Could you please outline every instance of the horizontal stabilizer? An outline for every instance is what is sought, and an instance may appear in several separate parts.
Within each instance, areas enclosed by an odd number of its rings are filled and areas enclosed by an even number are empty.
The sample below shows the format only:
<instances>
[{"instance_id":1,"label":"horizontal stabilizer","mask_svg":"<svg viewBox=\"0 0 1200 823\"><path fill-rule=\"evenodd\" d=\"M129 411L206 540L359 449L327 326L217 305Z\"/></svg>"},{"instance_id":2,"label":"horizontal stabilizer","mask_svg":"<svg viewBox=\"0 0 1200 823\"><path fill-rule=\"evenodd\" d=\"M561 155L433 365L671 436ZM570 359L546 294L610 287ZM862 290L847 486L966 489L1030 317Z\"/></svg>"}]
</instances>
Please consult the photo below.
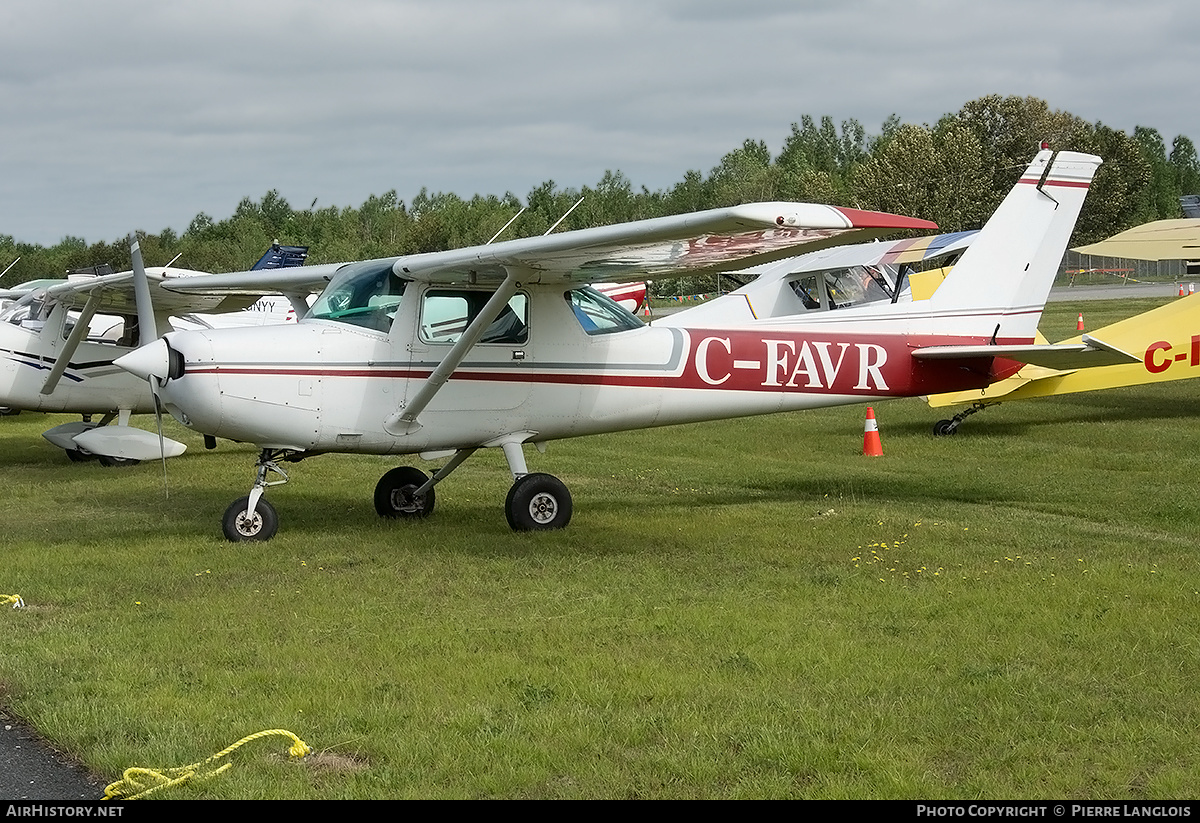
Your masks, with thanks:
<instances>
[{"instance_id":1,"label":"horizontal stabilizer","mask_svg":"<svg viewBox=\"0 0 1200 823\"><path fill-rule=\"evenodd\" d=\"M187 450L185 445L169 438L163 438L161 451L158 435L141 429L118 425L93 428L76 436L74 440L76 446L90 453L104 456L140 460L156 460L162 457L174 457L182 454Z\"/></svg>"},{"instance_id":2,"label":"horizontal stabilizer","mask_svg":"<svg viewBox=\"0 0 1200 823\"><path fill-rule=\"evenodd\" d=\"M1090 367L1140 363L1141 359L1084 334L1082 343L1063 344L934 346L916 349L911 354L918 359L955 360L997 357L1057 370L1070 370Z\"/></svg>"}]
</instances>

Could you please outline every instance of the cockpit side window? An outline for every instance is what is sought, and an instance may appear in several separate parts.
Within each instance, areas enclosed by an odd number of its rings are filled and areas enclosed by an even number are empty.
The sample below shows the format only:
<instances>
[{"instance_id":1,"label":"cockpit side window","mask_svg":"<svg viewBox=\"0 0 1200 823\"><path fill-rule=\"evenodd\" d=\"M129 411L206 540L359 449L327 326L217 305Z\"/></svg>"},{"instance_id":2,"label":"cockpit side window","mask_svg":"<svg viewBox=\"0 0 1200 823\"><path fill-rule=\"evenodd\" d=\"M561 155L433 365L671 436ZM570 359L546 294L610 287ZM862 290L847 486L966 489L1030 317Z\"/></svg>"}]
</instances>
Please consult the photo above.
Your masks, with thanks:
<instances>
[{"instance_id":1,"label":"cockpit side window","mask_svg":"<svg viewBox=\"0 0 1200 823\"><path fill-rule=\"evenodd\" d=\"M807 310L835 309L864 304L891 300L895 287L895 275L882 267L870 266L857 266L850 268L838 269L804 275L791 282L791 286L796 295Z\"/></svg>"},{"instance_id":2,"label":"cockpit side window","mask_svg":"<svg viewBox=\"0 0 1200 823\"><path fill-rule=\"evenodd\" d=\"M391 262L370 261L343 268L315 302L306 317L312 319L328 320L347 323L385 333L389 331L396 312L401 302L407 282L393 273Z\"/></svg>"},{"instance_id":3,"label":"cockpit side window","mask_svg":"<svg viewBox=\"0 0 1200 823\"><path fill-rule=\"evenodd\" d=\"M436 289L427 291L422 302L420 334L423 341L430 343L456 343L468 326L481 312L491 296L491 292L461 290ZM485 331L479 341L482 344L525 344L528 340L528 296L519 292L512 297Z\"/></svg>"},{"instance_id":4,"label":"cockpit side window","mask_svg":"<svg viewBox=\"0 0 1200 823\"><path fill-rule=\"evenodd\" d=\"M564 295L583 330L590 335L600 335L641 328L645 325L635 316L611 299L589 287L570 290Z\"/></svg>"},{"instance_id":5,"label":"cockpit side window","mask_svg":"<svg viewBox=\"0 0 1200 823\"><path fill-rule=\"evenodd\" d=\"M792 282L792 288L806 310L822 309L823 298L822 285L819 275L813 274L804 277Z\"/></svg>"}]
</instances>

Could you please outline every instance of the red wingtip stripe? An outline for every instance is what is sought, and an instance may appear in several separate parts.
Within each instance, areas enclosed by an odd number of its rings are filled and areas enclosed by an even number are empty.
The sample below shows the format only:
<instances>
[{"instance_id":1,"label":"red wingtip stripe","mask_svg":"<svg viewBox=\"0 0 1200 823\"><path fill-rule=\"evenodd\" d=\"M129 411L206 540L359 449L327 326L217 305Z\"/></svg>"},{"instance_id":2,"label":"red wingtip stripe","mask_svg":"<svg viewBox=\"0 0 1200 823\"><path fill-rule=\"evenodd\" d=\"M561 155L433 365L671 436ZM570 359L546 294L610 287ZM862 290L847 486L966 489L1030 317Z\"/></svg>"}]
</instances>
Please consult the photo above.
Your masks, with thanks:
<instances>
[{"instance_id":1,"label":"red wingtip stripe","mask_svg":"<svg viewBox=\"0 0 1200 823\"><path fill-rule=\"evenodd\" d=\"M922 219L889 213L869 211L840 207L835 207L851 224L855 228L887 228L921 230L937 230L937 223Z\"/></svg>"}]
</instances>

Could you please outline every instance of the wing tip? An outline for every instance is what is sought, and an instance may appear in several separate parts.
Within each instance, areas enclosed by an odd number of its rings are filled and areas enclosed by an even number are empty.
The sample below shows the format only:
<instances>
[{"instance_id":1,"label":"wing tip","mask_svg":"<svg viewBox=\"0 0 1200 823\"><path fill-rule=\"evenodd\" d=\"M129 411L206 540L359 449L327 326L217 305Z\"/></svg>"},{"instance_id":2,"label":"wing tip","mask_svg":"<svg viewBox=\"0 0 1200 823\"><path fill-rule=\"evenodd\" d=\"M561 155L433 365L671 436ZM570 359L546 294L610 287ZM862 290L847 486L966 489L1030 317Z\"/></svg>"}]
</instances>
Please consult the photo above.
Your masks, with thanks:
<instances>
[{"instance_id":1,"label":"wing tip","mask_svg":"<svg viewBox=\"0 0 1200 823\"><path fill-rule=\"evenodd\" d=\"M890 213L862 210L838 206L834 208L841 213L853 228L887 228L926 231L939 229L936 223L923 219Z\"/></svg>"}]
</instances>

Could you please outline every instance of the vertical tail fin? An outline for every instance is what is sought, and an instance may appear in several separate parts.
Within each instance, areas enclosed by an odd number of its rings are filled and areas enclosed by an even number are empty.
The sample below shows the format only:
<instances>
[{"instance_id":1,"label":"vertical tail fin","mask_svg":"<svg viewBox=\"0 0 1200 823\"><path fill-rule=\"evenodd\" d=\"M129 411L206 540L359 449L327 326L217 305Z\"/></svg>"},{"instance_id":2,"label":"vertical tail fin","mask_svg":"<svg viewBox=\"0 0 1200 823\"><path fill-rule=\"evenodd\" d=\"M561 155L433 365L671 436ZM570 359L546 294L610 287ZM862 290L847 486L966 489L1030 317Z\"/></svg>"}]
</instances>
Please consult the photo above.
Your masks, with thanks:
<instances>
[{"instance_id":1,"label":"vertical tail fin","mask_svg":"<svg viewBox=\"0 0 1200 823\"><path fill-rule=\"evenodd\" d=\"M1081 153L1040 151L929 302L940 332L975 336L986 335L998 343L1027 343L1033 340L1044 305L1092 179L1102 159Z\"/></svg>"}]
</instances>

